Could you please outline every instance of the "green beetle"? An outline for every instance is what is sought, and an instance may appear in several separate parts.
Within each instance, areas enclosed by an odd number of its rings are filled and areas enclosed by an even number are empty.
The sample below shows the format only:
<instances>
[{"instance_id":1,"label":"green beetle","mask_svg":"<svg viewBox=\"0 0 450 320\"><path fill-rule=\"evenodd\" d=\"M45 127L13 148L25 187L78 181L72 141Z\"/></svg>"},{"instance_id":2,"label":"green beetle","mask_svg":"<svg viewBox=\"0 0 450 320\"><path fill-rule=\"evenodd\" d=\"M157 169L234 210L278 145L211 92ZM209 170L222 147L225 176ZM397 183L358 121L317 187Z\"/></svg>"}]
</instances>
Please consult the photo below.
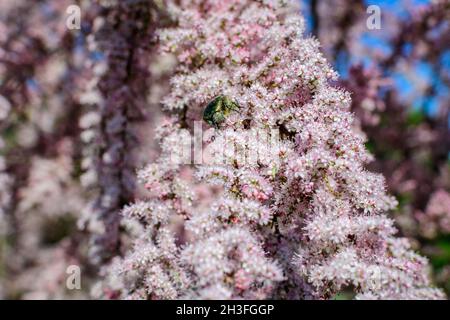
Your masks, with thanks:
<instances>
[{"instance_id":1,"label":"green beetle","mask_svg":"<svg viewBox=\"0 0 450 320\"><path fill-rule=\"evenodd\" d=\"M232 111L236 111L239 109L239 105L230 99L231 98L221 95L216 97L208 103L203 113L203 120L209 124L217 129L219 128L219 125L225 121L227 115Z\"/></svg>"}]
</instances>

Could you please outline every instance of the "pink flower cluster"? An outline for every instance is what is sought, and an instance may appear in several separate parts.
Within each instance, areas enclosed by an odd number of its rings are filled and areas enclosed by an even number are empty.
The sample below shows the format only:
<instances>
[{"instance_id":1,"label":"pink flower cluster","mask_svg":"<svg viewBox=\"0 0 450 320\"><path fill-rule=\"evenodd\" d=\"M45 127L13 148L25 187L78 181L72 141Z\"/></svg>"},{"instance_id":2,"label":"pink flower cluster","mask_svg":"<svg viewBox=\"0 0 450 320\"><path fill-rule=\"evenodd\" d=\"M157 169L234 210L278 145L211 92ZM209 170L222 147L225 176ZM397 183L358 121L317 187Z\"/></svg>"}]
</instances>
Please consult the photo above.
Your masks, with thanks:
<instances>
[{"instance_id":1,"label":"pink flower cluster","mask_svg":"<svg viewBox=\"0 0 450 320\"><path fill-rule=\"evenodd\" d=\"M179 61L178 73L172 78L172 90L164 100L165 107L177 115L160 129L161 157L139 172L139 179L148 189L148 198L124 209L122 223L135 239L124 258L117 258L104 271L105 279L96 292L99 296L114 298L221 298L226 299L247 298L329 298L345 290L352 290L358 299L443 299L444 294L430 285L427 261L410 250L407 240L395 238L396 229L385 213L396 206L396 200L386 194L383 177L365 170L365 165L373 158L364 148L364 137L354 129L354 119L349 110L351 101L348 93L329 84L338 77L320 53L318 41L304 36L304 22L294 1L185 0L170 6L170 12L178 27L159 31L163 50L176 54ZM211 165L200 165L193 168L171 162L178 142L191 133L194 120L199 120L206 104L218 95L227 96L239 106L239 112L232 111L207 144L211 150L223 150L222 137L236 137L237 151L246 152L261 147L251 138L244 142L237 138L252 129L269 134L275 128L281 133L278 148L266 150L256 163L243 161L246 157L235 152Z\"/></svg>"},{"instance_id":2,"label":"pink flower cluster","mask_svg":"<svg viewBox=\"0 0 450 320\"><path fill-rule=\"evenodd\" d=\"M436 237L438 233L446 234L450 234L450 195L446 190L440 189L433 193L430 200L427 205L425 212L416 212L416 217L419 223L421 234L428 238Z\"/></svg>"}]
</instances>

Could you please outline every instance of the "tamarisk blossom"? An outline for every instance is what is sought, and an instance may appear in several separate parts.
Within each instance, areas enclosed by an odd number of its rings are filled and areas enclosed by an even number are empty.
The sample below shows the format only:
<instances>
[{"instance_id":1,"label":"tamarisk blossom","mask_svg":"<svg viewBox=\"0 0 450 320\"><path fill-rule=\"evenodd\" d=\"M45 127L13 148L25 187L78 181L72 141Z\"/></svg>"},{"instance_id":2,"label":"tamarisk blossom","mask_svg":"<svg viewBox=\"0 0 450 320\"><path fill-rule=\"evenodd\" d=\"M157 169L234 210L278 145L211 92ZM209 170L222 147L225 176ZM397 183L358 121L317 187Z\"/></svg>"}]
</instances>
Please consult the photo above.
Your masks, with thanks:
<instances>
[{"instance_id":1,"label":"tamarisk blossom","mask_svg":"<svg viewBox=\"0 0 450 320\"><path fill-rule=\"evenodd\" d=\"M82 179L85 185L98 185L99 193L92 210L92 215L89 219L89 229L93 233L91 251L92 261L99 262L108 258L119 247L119 210L126 203L131 201L134 191L134 155L132 146L136 144L135 124L143 119L148 75L146 68L151 47L150 41L154 27L154 2L149 0L98 2L99 17L94 21L94 32L88 39L93 52L102 54L102 58L93 66L94 76L82 99L86 105L94 105L94 110L89 110L79 123L84 130L82 139L93 148L86 148L83 166L86 172Z\"/></svg>"},{"instance_id":2,"label":"tamarisk blossom","mask_svg":"<svg viewBox=\"0 0 450 320\"><path fill-rule=\"evenodd\" d=\"M422 235L427 238L431 238L436 237L439 233L446 234L450 234L450 194L446 191L442 189L439 189L432 194L430 200L427 205L424 212L416 212L415 215L419 222L420 230Z\"/></svg>"},{"instance_id":3,"label":"tamarisk blossom","mask_svg":"<svg viewBox=\"0 0 450 320\"><path fill-rule=\"evenodd\" d=\"M396 10L383 10L382 30L368 30L366 25L367 15L363 0L334 2L332 7L325 1L311 1L310 12L314 20L312 32L317 35L330 61L338 60L340 67L348 68L346 77L339 82L352 93L352 110L369 140L369 147L377 159L368 167L383 174L387 179L387 190L401 200L399 207L393 214L402 235L413 238L416 248L435 261L441 261L439 257L443 252L440 246L441 237L446 235L445 218L448 211L445 206L445 191L450 190L450 168L448 164L448 152L450 145L448 118L450 112L448 90L450 85L448 64L443 63L450 39L449 26L450 13L448 1L438 0L418 5L403 1L396 2ZM449 265L444 267L440 263L433 263L435 279L448 291ZM403 88L395 79L398 74L406 80L411 89L403 95ZM418 66L425 66L433 71L425 77L417 71ZM366 37L376 38L382 47L361 40Z\"/></svg>"},{"instance_id":4,"label":"tamarisk blossom","mask_svg":"<svg viewBox=\"0 0 450 320\"><path fill-rule=\"evenodd\" d=\"M64 283L66 257L73 257L84 251L72 227L83 202L83 195L77 183L77 148L71 148L78 135L77 123L80 107L75 96L78 83L83 81L79 73L84 54L79 42L81 32L70 30L65 26L66 8L74 2L69 0L55 1L7 1L0 2L0 130L2 134L0 164L0 221L0 230L1 254L0 261L2 294L4 298L28 298L41 291L40 297L68 297ZM50 293L50 282L59 284L55 288L57 295ZM89 13L83 16L83 24L89 24ZM84 2L79 4L84 13L88 3ZM58 274L48 266L60 266ZM64 257L64 261L55 261Z\"/></svg>"},{"instance_id":5,"label":"tamarisk blossom","mask_svg":"<svg viewBox=\"0 0 450 320\"><path fill-rule=\"evenodd\" d=\"M265 298L294 299L329 298L346 289L352 289L358 299L435 299L445 297L439 289L432 288L427 273L427 261L410 250L408 241L394 237L396 230L384 212L396 206L396 200L385 194L384 177L368 172L363 166L373 158L364 148L364 138L352 128L353 117L350 111L350 94L329 84L338 77L320 53L318 41L303 36L304 22L294 1L228 1L179 1L179 6L170 5L169 10L178 24L178 28L161 30L159 34L163 49L176 54L180 63L177 75L172 78L172 92L163 100L167 110L180 115L160 128L161 158L140 171L139 178L150 193L148 199L123 209L125 227L135 232L137 239L125 258L116 258L111 267L104 270L106 277L99 294L109 298ZM214 133L214 139L206 139L210 160L194 169L197 182L184 173L189 169L171 160L180 152L177 142L183 141L208 102L220 95L226 96L239 105L239 111L232 112ZM281 134L277 147L264 149L252 131L262 136L271 137L275 128ZM214 201L210 204L201 196L204 186L214 186ZM251 161L245 154L259 149L257 161ZM228 152L225 141L235 146L234 152Z\"/></svg>"}]
</instances>

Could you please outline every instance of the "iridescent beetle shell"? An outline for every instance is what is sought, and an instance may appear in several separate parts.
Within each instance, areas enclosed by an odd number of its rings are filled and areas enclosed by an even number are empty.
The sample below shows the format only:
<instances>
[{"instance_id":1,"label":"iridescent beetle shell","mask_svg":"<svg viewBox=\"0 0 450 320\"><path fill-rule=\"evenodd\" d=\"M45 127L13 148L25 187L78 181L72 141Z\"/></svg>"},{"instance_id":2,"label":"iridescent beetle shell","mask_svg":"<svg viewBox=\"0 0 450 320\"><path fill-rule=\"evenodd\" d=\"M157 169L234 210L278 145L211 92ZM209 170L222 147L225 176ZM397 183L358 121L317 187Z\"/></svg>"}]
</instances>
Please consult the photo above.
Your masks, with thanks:
<instances>
[{"instance_id":1,"label":"iridescent beetle shell","mask_svg":"<svg viewBox=\"0 0 450 320\"><path fill-rule=\"evenodd\" d=\"M232 111L235 111L239 109L239 106L229 98L225 96L221 95L216 97L208 103L203 113L203 120L212 126L216 128L222 123L226 120L226 116Z\"/></svg>"}]
</instances>

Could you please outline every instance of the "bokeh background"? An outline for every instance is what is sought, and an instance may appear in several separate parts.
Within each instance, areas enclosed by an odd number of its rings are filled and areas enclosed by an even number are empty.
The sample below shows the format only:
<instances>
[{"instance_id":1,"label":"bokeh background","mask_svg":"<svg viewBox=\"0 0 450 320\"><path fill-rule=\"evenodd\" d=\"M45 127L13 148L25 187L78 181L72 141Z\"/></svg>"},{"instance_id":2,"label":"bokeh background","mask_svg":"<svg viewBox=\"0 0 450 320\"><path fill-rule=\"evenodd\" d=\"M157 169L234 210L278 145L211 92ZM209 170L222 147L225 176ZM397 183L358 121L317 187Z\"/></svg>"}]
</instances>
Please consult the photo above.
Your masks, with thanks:
<instances>
[{"instance_id":1,"label":"bokeh background","mask_svg":"<svg viewBox=\"0 0 450 320\"><path fill-rule=\"evenodd\" d=\"M151 32L133 35L132 41L121 37L104 27L106 21L118 18L103 8L108 1L40 0L1 0L0 6L0 299L52 299L89 298L89 289L99 276L98 269L89 259L89 233L86 225L91 209L106 192L114 198L108 209L117 210L140 194L133 182L133 171L154 159L158 149L153 140L153 128L164 118L159 101L167 93L169 80L175 65L173 59L162 57L154 50L155 42ZM342 77L336 84L352 92L353 103L352 107L357 119L355 126L368 136L367 148L375 155L369 168L386 176L388 190L399 202L398 208L389 214L396 221L400 236L410 237L415 249L430 259L434 282L450 293L450 29L450 3L446 1L410 1L306 0L300 2L309 33L321 41L323 53ZM113 169L130 179L125 182L101 179L111 173L109 168L100 168L95 154L114 137L112 128L123 124L123 120L109 110L100 108L101 96L110 91L121 91L115 100L127 99L133 103L134 113L126 117L126 138L121 146L127 153L127 162ZM81 290L68 290L65 284L68 265L79 265L83 273ZM67 8L74 3L81 8L81 29L70 30L66 25ZM367 25L369 5L377 5L381 14L381 28L370 30ZM104 54L117 55L117 61L127 60L129 64L121 69L120 63L105 75ZM158 16L149 30L170 24L161 1L157 1ZM140 88L135 93L127 87ZM120 81L126 81L128 86L121 86ZM99 128L104 121L108 126Z\"/></svg>"}]
</instances>

